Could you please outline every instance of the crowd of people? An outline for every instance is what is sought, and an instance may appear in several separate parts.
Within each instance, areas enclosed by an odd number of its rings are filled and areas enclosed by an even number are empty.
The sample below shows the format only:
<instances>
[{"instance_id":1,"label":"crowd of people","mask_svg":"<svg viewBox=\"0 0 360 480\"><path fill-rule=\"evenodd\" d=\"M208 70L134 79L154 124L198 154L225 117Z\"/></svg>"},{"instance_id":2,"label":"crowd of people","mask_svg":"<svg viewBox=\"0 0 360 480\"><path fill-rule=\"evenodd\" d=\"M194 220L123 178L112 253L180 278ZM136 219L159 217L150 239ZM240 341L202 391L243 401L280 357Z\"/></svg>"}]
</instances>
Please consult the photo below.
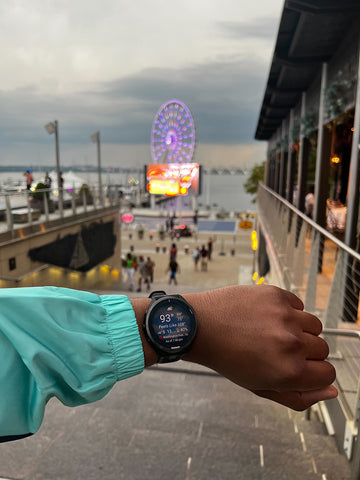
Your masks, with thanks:
<instances>
[{"instance_id":1,"label":"crowd of people","mask_svg":"<svg viewBox=\"0 0 360 480\"><path fill-rule=\"evenodd\" d=\"M154 274L155 262L149 257L145 257L141 254L138 255L131 251L127 253L123 265L126 270L129 290L134 291L137 285L137 292L141 292L143 286L149 291L154 278ZM214 238L210 237L207 242L199 246L195 246L192 252L192 256L194 264L194 270L198 272L198 266L200 263L200 270L206 272L208 268L208 262L212 260ZM178 248L176 243L171 243L169 250L169 259L165 273L169 273L168 284L172 284L177 285L177 275L181 273L181 269L178 259Z\"/></svg>"},{"instance_id":2,"label":"crowd of people","mask_svg":"<svg viewBox=\"0 0 360 480\"><path fill-rule=\"evenodd\" d=\"M141 292L143 283L146 287L146 290L149 291L154 278L154 270L155 264L149 256L145 259L143 255L138 256L132 253L133 252L128 252L126 256L125 262L125 266L128 278L130 292L135 289L135 273L138 272L138 285L137 292Z\"/></svg>"},{"instance_id":3,"label":"crowd of people","mask_svg":"<svg viewBox=\"0 0 360 480\"><path fill-rule=\"evenodd\" d=\"M208 261L211 261L212 257L214 239L210 236L206 245L202 243L202 247L196 246L193 251L194 271L198 271L198 266L200 260L201 271L207 271L208 265Z\"/></svg>"}]
</instances>

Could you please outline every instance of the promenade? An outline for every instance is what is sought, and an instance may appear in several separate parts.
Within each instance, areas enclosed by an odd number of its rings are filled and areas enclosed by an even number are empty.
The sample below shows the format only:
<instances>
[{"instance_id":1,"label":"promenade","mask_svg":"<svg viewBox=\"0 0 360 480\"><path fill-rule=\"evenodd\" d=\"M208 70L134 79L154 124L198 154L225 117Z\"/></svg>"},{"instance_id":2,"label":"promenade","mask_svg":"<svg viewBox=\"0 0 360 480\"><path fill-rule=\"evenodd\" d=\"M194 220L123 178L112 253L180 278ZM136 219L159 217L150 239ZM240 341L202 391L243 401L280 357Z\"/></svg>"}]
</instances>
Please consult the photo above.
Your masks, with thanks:
<instances>
[{"instance_id":1,"label":"promenade","mask_svg":"<svg viewBox=\"0 0 360 480\"><path fill-rule=\"evenodd\" d=\"M338 453L334 439L324 434L324 427L315 414L310 422L304 415L258 397L205 368L185 362L173 364L151 367L140 375L117 384L104 399L93 404L71 409L63 406L55 398L49 402L44 422L39 432L31 438L0 445L0 478L23 480L113 480L117 479L138 480L350 480L350 469L345 456ZM239 283L251 283L253 256L250 244L250 231L238 231L230 233L202 232L197 236L176 241L181 272L178 277L179 284L169 286L167 268L171 240L158 241L155 233L151 241L147 231L142 241L133 233L130 239L128 231L122 231L122 253L126 254L133 246L134 254L150 256L156 265L152 289L163 289L170 293L185 293ZM191 251L195 245L202 245L210 236L215 237L213 256L206 272L195 272L191 253L185 253L186 244ZM146 296L148 292L130 292L126 276L108 291L96 291L100 293L117 293L132 296ZM156 252L158 242L161 248Z\"/></svg>"}]
</instances>

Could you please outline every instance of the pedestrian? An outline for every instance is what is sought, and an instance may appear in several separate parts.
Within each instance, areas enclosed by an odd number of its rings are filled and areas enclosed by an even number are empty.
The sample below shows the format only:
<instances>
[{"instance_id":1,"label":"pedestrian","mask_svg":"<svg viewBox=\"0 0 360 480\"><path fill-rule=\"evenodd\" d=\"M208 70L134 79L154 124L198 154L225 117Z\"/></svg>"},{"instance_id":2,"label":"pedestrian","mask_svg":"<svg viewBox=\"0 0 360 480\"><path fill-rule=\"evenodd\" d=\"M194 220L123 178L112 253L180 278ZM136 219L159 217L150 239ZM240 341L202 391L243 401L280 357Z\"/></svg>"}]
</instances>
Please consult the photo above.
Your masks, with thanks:
<instances>
[{"instance_id":1,"label":"pedestrian","mask_svg":"<svg viewBox=\"0 0 360 480\"><path fill-rule=\"evenodd\" d=\"M173 280L175 285L177 285L177 281L176 276L177 273L180 273L180 267L178 263L175 259L171 259L173 260L170 260L169 265L167 271L168 273L170 270L169 286Z\"/></svg>"},{"instance_id":2,"label":"pedestrian","mask_svg":"<svg viewBox=\"0 0 360 480\"><path fill-rule=\"evenodd\" d=\"M60 172L60 188L62 189L64 185L64 180L62 172Z\"/></svg>"},{"instance_id":3,"label":"pedestrian","mask_svg":"<svg viewBox=\"0 0 360 480\"><path fill-rule=\"evenodd\" d=\"M34 434L41 427L47 402L55 396L64 404L71 407L100 400L110 391L116 382L139 374L159 361L159 353L144 332L144 318L150 318L149 298L129 298L123 295L100 295L89 292L55 287L0 288L0 361L2 366L0 380L1 391L5 393L0 396L0 442L14 440ZM334 367L325 360L329 351L326 341L319 336L322 328L320 320L316 316L304 311L302 301L292 293L270 285L238 285L192 294L186 294L180 297L195 313L196 335L179 357L186 361L202 365L217 372L234 383L258 395L296 410L305 410L318 401L329 400L337 396L337 389L331 385L336 375ZM191 319L185 318L184 322L186 334L189 323ZM165 303L174 297L164 295ZM171 335L176 337L176 331L171 329Z\"/></svg>"},{"instance_id":4,"label":"pedestrian","mask_svg":"<svg viewBox=\"0 0 360 480\"><path fill-rule=\"evenodd\" d=\"M172 216L170 218L169 224L171 232L173 230L176 217L175 212L174 212Z\"/></svg>"},{"instance_id":5,"label":"pedestrian","mask_svg":"<svg viewBox=\"0 0 360 480\"><path fill-rule=\"evenodd\" d=\"M137 269L139 273L138 283L138 287L137 292L141 292L142 282L143 280L146 285L148 283L147 288L148 291L150 289L150 285L147 281L146 265L146 261L142 255L139 255L137 265Z\"/></svg>"},{"instance_id":6,"label":"pedestrian","mask_svg":"<svg viewBox=\"0 0 360 480\"><path fill-rule=\"evenodd\" d=\"M27 171L23 174L26 176L26 184L27 190L29 190L31 189L31 185L33 181L33 176L30 170L25 170Z\"/></svg>"},{"instance_id":7,"label":"pedestrian","mask_svg":"<svg viewBox=\"0 0 360 480\"><path fill-rule=\"evenodd\" d=\"M305 214L311 218L312 219L313 218L314 200L314 187L315 186L311 185L308 192L305 197Z\"/></svg>"},{"instance_id":8,"label":"pedestrian","mask_svg":"<svg viewBox=\"0 0 360 480\"><path fill-rule=\"evenodd\" d=\"M170 260L174 259L175 261L177 254L177 247L175 243L174 242L171 246L170 251Z\"/></svg>"},{"instance_id":9,"label":"pedestrian","mask_svg":"<svg viewBox=\"0 0 360 480\"><path fill-rule=\"evenodd\" d=\"M126 258L126 269L128 277L129 283L129 288L131 292L133 290L135 285L134 281L134 277L136 265L136 261L134 257L131 252L128 252Z\"/></svg>"},{"instance_id":10,"label":"pedestrian","mask_svg":"<svg viewBox=\"0 0 360 480\"><path fill-rule=\"evenodd\" d=\"M48 172L46 172L44 181L45 185L47 188L51 188L52 180Z\"/></svg>"},{"instance_id":11,"label":"pedestrian","mask_svg":"<svg viewBox=\"0 0 360 480\"><path fill-rule=\"evenodd\" d=\"M154 272L155 262L152 261L150 257L147 257L146 265L146 269L147 275L151 284L154 280Z\"/></svg>"},{"instance_id":12,"label":"pedestrian","mask_svg":"<svg viewBox=\"0 0 360 480\"><path fill-rule=\"evenodd\" d=\"M201 264L201 271L207 271L207 264L208 252L205 246L206 245L202 245L200 252Z\"/></svg>"},{"instance_id":13,"label":"pedestrian","mask_svg":"<svg viewBox=\"0 0 360 480\"><path fill-rule=\"evenodd\" d=\"M200 257L200 249L197 245L193 251L193 252L194 270L197 271L198 269L198 264Z\"/></svg>"},{"instance_id":14,"label":"pedestrian","mask_svg":"<svg viewBox=\"0 0 360 480\"><path fill-rule=\"evenodd\" d=\"M212 237L211 236L208 240L207 245L208 256L208 260L211 261L212 252L213 248L213 241L214 241Z\"/></svg>"}]
</instances>

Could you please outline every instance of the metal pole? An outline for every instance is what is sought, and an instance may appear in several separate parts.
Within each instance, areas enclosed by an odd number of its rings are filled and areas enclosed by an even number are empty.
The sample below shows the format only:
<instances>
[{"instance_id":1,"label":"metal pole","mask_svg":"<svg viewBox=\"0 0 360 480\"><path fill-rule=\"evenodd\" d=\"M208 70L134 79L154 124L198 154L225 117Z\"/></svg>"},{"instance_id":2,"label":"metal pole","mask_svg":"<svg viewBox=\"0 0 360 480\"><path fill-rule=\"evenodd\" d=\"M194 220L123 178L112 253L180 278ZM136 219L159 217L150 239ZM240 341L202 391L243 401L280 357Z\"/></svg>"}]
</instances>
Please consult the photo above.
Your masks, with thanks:
<instances>
[{"instance_id":1,"label":"metal pole","mask_svg":"<svg viewBox=\"0 0 360 480\"><path fill-rule=\"evenodd\" d=\"M56 120L54 121L55 131L55 140L56 160L56 164L57 178L59 197L59 209L60 217L63 217L63 193L61 183L61 177L59 153L59 148L58 127L58 121Z\"/></svg>"},{"instance_id":2,"label":"metal pole","mask_svg":"<svg viewBox=\"0 0 360 480\"><path fill-rule=\"evenodd\" d=\"M294 187L293 183L294 179L294 163L292 151L293 136L294 120L294 109L291 109L289 118L288 139L287 171L286 190L286 199L291 203L293 203L293 193Z\"/></svg>"},{"instance_id":3,"label":"metal pole","mask_svg":"<svg viewBox=\"0 0 360 480\"><path fill-rule=\"evenodd\" d=\"M326 174L327 170L322 168L324 165L324 123L325 103L325 99L327 84L327 63L323 63L322 68L320 94L318 128L318 133L316 162L315 181L315 200L313 219L323 227L324 227L323 216L321 213L321 208L325 211L326 203L327 178ZM326 188L324 184L323 177L325 177L326 183ZM329 157L325 162L329 163Z\"/></svg>"},{"instance_id":4,"label":"metal pole","mask_svg":"<svg viewBox=\"0 0 360 480\"><path fill-rule=\"evenodd\" d=\"M281 127L281 143L280 164L280 175L279 192L278 192L280 195L285 197L285 174L286 170L285 165L285 152L284 148L285 132L285 124L283 119Z\"/></svg>"},{"instance_id":5,"label":"metal pole","mask_svg":"<svg viewBox=\"0 0 360 480\"><path fill-rule=\"evenodd\" d=\"M100 132L98 132L97 135L97 150L98 170L98 177L99 189L99 193L100 203L102 207L104 207L104 203L102 186L101 167L101 158L100 139Z\"/></svg>"},{"instance_id":6,"label":"metal pole","mask_svg":"<svg viewBox=\"0 0 360 480\"><path fill-rule=\"evenodd\" d=\"M354 249L355 242L359 205L359 146L360 124L360 39L359 37L358 50L358 63L357 84L356 97L354 121L354 129L353 134L350 167L349 184L347 204L347 214L345 234L345 243Z\"/></svg>"}]
</instances>

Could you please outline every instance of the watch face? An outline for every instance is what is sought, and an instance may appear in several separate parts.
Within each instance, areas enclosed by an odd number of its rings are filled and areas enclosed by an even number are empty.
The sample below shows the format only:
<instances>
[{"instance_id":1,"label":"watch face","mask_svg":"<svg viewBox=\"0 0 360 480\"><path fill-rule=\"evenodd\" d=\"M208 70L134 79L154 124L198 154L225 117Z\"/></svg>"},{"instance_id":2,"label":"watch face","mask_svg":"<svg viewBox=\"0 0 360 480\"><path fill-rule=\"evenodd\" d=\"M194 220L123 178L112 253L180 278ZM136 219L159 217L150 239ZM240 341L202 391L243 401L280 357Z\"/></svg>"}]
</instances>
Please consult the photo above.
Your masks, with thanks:
<instances>
[{"instance_id":1,"label":"watch face","mask_svg":"<svg viewBox=\"0 0 360 480\"><path fill-rule=\"evenodd\" d=\"M196 322L194 314L190 306L186 303L178 299L169 297L159 300L154 304L149 312L147 326L148 335L157 346L159 348L165 352L175 352L183 349L190 344L194 337L196 330Z\"/></svg>"}]
</instances>

